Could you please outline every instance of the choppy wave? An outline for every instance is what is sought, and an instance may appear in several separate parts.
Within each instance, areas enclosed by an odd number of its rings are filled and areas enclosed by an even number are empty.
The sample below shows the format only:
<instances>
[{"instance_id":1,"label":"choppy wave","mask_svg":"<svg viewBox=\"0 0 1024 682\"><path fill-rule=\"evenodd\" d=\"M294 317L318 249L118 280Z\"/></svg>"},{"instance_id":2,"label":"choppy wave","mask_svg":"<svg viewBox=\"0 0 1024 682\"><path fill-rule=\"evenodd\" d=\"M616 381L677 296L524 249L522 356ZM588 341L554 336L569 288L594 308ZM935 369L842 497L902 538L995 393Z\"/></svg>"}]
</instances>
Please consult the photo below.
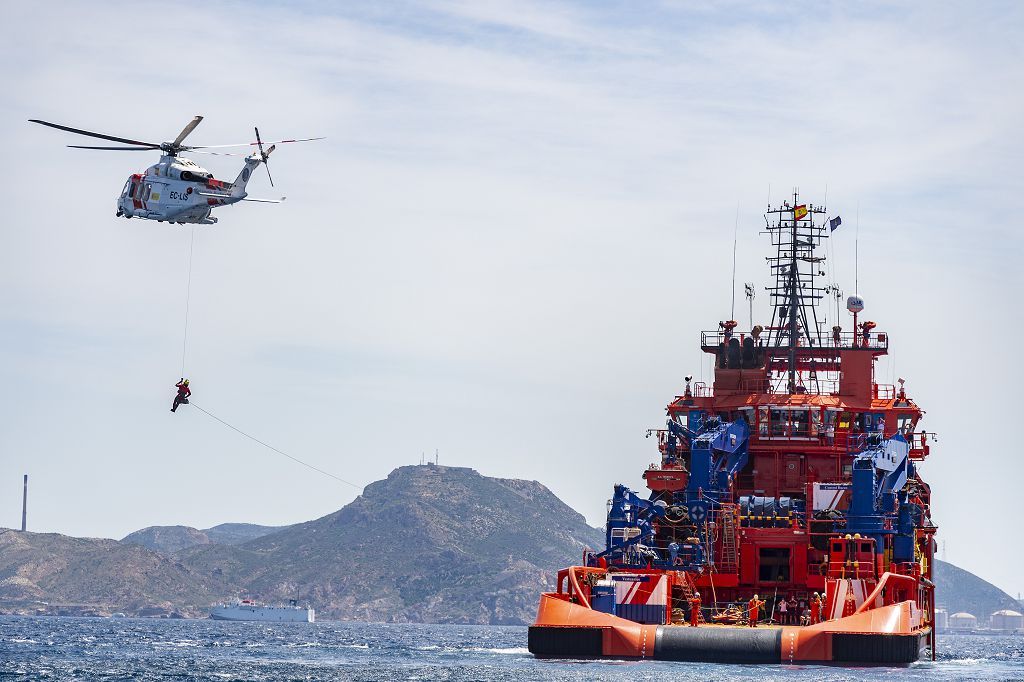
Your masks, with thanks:
<instances>
[{"instance_id":1,"label":"choppy wave","mask_svg":"<svg viewBox=\"0 0 1024 682\"><path fill-rule=\"evenodd\" d=\"M396 625L341 623L266 624L151 619L26 618L0 617L0 680L132 679L144 682L177 678L196 681L241 679L268 682L281 679L326 680L349 679L371 682L397 679L466 682L473 680L546 680L584 682L597 679L630 682L745 680L753 682L836 682L876 680L880 677L915 680L1024 680L1024 638L972 637L941 637L938 662L924 661L903 669L843 668L828 666L738 666L636 661L578 661L534 659L526 649L526 627Z\"/></svg>"}]
</instances>

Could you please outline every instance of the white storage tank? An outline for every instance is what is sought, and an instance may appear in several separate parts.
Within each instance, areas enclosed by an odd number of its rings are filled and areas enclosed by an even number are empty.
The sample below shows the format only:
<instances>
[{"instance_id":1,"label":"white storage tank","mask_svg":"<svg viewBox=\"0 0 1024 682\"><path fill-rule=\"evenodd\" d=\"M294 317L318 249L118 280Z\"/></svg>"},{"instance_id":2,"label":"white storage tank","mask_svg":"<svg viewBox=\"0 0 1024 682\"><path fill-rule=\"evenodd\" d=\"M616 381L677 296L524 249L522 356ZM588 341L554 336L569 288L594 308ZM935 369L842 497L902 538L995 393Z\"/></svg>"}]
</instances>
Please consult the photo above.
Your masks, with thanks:
<instances>
[{"instance_id":1,"label":"white storage tank","mask_svg":"<svg viewBox=\"0 0 1024 682\"><path fill-rule=\"evenodd\" d=\"M949 616L949 627L950 631L970 631L977 629L977 618L972 614L965 612L960 612Z\"/></svg>"},{"instance_id":2,"label":"white storage tank","mask_svg":"<svg viewBox=\"0 0 1024 682\"><path fill-rule=\"evenodd\" d=\"M1020 629L1024 629L1024 615L1016 611L1005 609L996 612L991 615L990 622L990 627L995 630L1009 631L1012 632Z\"/></svg>"},{"instance_id":3,"label":"white storage tank","mask_svg":"<svg viewBox=\"0 0 1024 682\"><path fill-rule=\"evenodd\" d=\"M936 609L935 614L935 627L937 632L943 632L947 630L949 625L948 622L948 612L944 609Z\"/></svg>"}]
</instances>

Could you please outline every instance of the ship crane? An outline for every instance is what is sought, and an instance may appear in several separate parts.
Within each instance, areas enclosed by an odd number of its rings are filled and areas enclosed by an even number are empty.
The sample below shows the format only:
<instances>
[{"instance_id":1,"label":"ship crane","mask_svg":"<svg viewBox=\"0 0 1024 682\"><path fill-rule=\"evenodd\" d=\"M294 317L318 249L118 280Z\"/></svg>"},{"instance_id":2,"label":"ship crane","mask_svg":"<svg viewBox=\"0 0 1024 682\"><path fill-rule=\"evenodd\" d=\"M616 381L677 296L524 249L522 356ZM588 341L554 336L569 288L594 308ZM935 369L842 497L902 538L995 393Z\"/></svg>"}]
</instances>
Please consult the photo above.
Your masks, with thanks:
<instances>
[{"instance_id":1,"label":"ship crane","mask_svg":"<svg viewBox=\"0 0 1024 682\"><path fill-rule=\"evenodd\" d=\"M699 430L694 431L668 420L669 435L689 442L689 477L685 489L650 499L644 499L624 485L616 485L608 514L607 541L608 550L591 556L591 564L609 563L616 565L649 565L699 573L708 570L713 559L707 549L713 542L710 529L717 520L717 507L721 502L731 500L731 480L747 463L749 428L742 419L725 424L716 418L704 422Z\"/></svg>"}]
</instances>

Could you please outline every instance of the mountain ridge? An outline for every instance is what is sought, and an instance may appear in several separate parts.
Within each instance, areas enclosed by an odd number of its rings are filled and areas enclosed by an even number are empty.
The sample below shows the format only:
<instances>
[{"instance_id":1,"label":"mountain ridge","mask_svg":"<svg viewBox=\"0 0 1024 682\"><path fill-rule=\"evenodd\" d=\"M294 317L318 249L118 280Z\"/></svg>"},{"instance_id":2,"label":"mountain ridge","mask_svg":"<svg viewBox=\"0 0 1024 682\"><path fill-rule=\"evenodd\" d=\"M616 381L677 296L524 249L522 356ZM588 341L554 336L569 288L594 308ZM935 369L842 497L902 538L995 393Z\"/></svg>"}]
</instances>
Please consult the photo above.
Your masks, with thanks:
<instances>
[{"instance_id":1,"label":"mountain ridge","mask_svg":"<svg viewBox=\"0 0 1024 682\"><path fill-rule=\"evenodd\" d=\"M584 547L603 547L604 535L538 481L487 477L472 469L430 464L397 468L386 478L368 485L360 496L340 509L317 519L283 527L225 524L201 532L208 541L167 551L182 536L195 539L186 526L164 526L138 530L121 541L0 529L0 613L94 615L110 614L206 616L210 604L239 595L273 603L296 598L310 603L322 618L363 621L510 624L532 623L540 592L553 589L557 570L580 560ZM997 608L1015 608L1013 598L965 570L936 561L937 605L973 613L983 622ZM154 528L168 533L160 552L127 539ZM220 542L212 541L209 531L219 528L223 531Z\"/></svg>"},{"instance_id":2,"label":"mountain ridge","mask_svg":"<svg viewBox=\"0 0 1024 682\"><path fill-rule=\"evenodd\" d=\"M204 530L182 525L162 526L151 526L132 532L119 541L123 543L137 544L158 552L173 553L193 546L205 544L224 544L229 545L240 544L264 535L286 528L288 526L266 526L244 523L224 523Z\"/></svg>"}]
</instances>

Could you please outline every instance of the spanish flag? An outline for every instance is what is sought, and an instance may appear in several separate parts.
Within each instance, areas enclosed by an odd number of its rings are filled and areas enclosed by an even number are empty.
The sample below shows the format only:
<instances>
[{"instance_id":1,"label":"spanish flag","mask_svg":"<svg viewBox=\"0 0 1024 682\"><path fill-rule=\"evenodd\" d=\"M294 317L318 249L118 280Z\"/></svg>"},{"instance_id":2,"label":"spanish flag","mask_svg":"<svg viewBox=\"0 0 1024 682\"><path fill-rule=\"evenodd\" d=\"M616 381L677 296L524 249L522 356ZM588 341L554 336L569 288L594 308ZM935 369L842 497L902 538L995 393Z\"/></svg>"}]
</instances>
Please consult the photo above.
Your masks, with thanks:
<instances>
[{"instance_id":1,"label":"spanish flag","mask_svg":"<svg viewBox=\"0 0 1024 682\"><path fill-rule=\"evenodd\" d=\"M794 220L799 220L804 218L808 213L806 205L799 205L794 208Z\"/></svg>"}]
</instances>

